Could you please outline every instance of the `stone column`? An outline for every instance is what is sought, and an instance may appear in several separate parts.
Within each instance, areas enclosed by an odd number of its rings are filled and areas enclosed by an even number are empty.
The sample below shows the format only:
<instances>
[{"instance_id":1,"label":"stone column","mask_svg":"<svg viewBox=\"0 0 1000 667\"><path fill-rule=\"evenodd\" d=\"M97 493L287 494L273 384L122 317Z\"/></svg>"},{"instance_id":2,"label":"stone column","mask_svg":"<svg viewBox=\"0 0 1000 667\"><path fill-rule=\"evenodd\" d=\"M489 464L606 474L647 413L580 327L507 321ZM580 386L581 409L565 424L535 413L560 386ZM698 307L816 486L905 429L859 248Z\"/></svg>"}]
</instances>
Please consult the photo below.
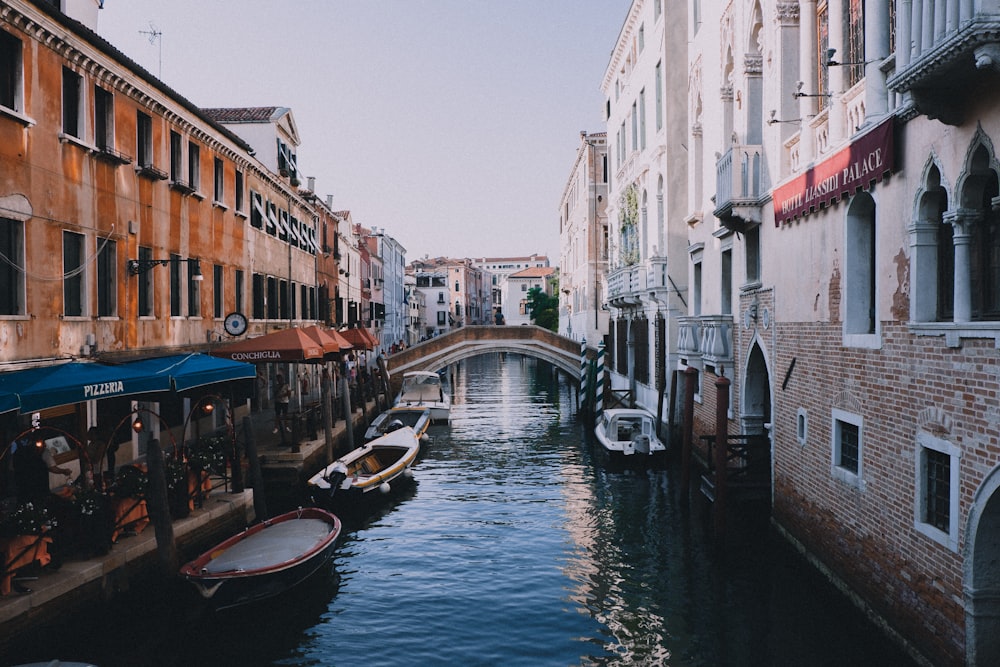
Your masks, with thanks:
<instances>
[{"instance_id":1,"label":"stone column","mask_svg":"<svg viewBox=\"0 0 1000 667\"><path fill-rule=\"evenodd\" d=\"M979 211L971 209L958 209L958 210L946 212L944 217L945 221L953 226L954 230L953 240L955 253L954 264L954 311L953 322L958 323L970 322L971 318L971 264L970 247L972 239L971 227L979 222L983 216Z\"/></svg>"}]
</instances>

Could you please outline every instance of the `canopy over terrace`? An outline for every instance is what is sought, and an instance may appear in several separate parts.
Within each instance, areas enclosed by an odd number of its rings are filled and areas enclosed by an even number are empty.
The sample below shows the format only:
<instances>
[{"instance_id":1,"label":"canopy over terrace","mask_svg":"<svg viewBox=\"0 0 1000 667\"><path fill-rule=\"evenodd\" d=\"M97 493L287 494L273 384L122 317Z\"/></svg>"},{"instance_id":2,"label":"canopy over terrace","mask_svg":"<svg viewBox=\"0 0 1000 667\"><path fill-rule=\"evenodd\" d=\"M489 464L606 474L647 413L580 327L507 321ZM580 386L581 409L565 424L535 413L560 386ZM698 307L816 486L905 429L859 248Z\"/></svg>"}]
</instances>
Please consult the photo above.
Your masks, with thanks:
<instances>
[{"instance_id":1,"label":"canopy over terrace","mask_svg":"<svg viewBox=\"0 0 1000 667\"><path fill-rule=\"evenodd\" d=\"M341 351L353 348L352 344L343 337L333 331L323 329L317 325L306 327L302 330L316 340L323 348L325 360L335 360Z\"/></svg>"},{"instance_id":2,"label":"canopy over terrace","mask_svg":"<svg viewBox=\"0 0 1000 667\"><path fill-rule=\"evenodd\" d=\"M373 350L377 345L377 341L365 328L350 328L340 332L341 335L358 349L369 350Z\"/></svg>"},{"instance_id":3,"label":"canopy over terrace","mask_svg":"<svg viewBox=\"0 0 1000 667\"><path fill-rule=\"evenodd\" d=\"M174 391L182 391L203 385L255 377L254 365L218 359L196 353L155 358L115 365L96 362L74 361L0 374L0 412L15 410L26 413L98 399Z\"/></svg>"},{"instance_id":4,"label":"canopy over terrace","mask_svg":"<svg viewBox=\"0 0 1000 667\"><path fill-rule=\"evenodd\" d=\"M324 359L324 349L317 340L299 328L291 328L217 347L209 352L213 356L238 361L254 363L320 361Z\"/></svg>"}]
</instances>

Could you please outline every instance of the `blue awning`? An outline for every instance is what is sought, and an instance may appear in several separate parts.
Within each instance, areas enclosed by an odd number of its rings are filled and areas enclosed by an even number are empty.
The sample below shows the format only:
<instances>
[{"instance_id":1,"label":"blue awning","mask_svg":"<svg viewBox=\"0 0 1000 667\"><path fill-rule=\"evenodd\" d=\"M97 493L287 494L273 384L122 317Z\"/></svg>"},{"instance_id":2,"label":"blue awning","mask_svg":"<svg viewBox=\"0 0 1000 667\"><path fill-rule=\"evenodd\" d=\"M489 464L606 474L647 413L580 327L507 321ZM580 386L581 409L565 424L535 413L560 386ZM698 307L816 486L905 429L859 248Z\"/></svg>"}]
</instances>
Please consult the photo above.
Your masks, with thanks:
<instances>
[{"instance_id":1,"label":"blue awning","mask_svg":"<svg viewBox=\"0 0 1000 667\"><path fill-rule=\"evenodd\" d=\"M36 368L0 374L0 410L10 402L10 397L16 397L17 404L13 409L18 408L24 413L97 399L170 390L170 378L166 376L161 377L138 370L92 362L74 361Z\"/></svg>"},{"instance_id":2,"label":"blue awning","mask_svg":"<svg viewBox=\"0 0 1000 667\"><path fill-rule=\"evenodd\" d=\"M252 379L256 377L256 367L252 364L195 353L154 358L122 364L121 368L126 368L152 376L169 378L172 389L179 392L206 385L243 379Z\"/></svg>"}]
</instances>

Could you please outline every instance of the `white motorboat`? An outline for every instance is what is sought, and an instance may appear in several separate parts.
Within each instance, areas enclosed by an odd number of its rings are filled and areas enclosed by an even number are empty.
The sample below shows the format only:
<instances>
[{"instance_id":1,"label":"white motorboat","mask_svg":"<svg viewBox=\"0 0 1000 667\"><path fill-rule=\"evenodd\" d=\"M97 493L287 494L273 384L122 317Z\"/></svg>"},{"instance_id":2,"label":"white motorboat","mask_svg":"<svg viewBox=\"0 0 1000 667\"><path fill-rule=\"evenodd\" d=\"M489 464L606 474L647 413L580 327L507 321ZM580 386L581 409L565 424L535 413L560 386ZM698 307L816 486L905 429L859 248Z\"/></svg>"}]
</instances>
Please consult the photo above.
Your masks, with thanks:
<instances>
[{"instance_id":1,"label":"white motorboat","mask_svg":"<svg viewBox=\"0 0 1000 667\"><path fill-rule=\"evenodd\" d=\"M431 418L433 422L448 422L450 418L451 397L446 393L440 377L437 373L418 371L404 372L401 389L395 401L395 407L413 407L422 406L431 409Z\"/></svg>"},{"instance_id":2,"label":"white motorboat","mask_svg":"<svg viewBox=\"0 0 1000 667\"><path fill-rule=\"evenodd\" d=\"M362 498L389 493L398 478L407 479L413 477L410 468L415 461L419 450L419 440L414 430L407 426L403 426L357 448L338 459L310 478L306 484L313 501L321 506L331 507Z\"/></svg>"},{"instance_id":3,"label":"white motorboat","mask_svg":"<svg viewBox=\"0 0 1000 667\"><path fill-rule=\"evenodd\" d=\"M408 426L412 428L421 442L426 442L429 438L427 431L432 420L430 409L425 407L407 407L393 407L378 415L369 426L364 435L365 441L373 440L403 426Z\"/></svg>"},{"instance_id":4,"label":"white motorboat","mask_svg":"<svg viewBox=\"0 0 1000 667\"><path fill-rule=\"evenodd\" d=\"M637 460L666 455L666 448L657 436L655 418L643 409L616 408L605 410L601 413L594 430L596 437L604 449L612 458Z\"/></svg>"}]
</instances>

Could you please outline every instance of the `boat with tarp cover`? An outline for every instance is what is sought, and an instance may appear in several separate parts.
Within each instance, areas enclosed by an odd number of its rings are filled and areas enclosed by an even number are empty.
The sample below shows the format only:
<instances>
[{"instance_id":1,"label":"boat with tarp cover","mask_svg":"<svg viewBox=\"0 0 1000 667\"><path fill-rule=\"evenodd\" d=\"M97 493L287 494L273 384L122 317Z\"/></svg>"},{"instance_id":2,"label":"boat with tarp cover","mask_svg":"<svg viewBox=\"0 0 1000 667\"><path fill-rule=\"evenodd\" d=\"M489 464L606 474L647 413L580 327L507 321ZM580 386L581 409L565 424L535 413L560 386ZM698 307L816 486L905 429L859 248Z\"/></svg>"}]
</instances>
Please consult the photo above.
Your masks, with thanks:
<instances>
[{"instance_id":1,"label":"boat with tarp cover","mask_svg":"<svg viewBox=\"0 0 1000 667\"><path fill-rule=\"evenodd\" d=\"M215 609L225 609L272 597L293 588L330 561L341 529L341 522L337 516L320 508L307 507L286 513L252 526L215 546L182 567L180 572Z\"/></svg>"}]
</instances>

